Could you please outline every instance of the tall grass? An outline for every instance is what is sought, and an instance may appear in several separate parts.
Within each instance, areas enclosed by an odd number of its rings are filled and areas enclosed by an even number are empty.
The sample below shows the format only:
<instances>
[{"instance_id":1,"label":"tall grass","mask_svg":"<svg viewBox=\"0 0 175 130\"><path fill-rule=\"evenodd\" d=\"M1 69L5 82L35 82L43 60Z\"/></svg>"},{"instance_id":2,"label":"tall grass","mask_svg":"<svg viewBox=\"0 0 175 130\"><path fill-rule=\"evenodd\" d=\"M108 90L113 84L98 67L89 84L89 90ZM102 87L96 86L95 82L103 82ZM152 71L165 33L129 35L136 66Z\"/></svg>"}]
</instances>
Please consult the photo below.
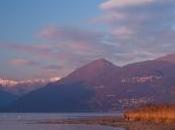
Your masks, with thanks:
<instances>
[{"instance_id":1,"label":"tall grass","mask_svg":"<svg viewBox=\"0 0 175 130\"><path fill-rule=\"evenodd\" d=\"M149 121L160 122L169 123L174 122L175 124L175 105L160 105L158 106L154 105L151 105L147 106L135 109L135 110L128 111L124 113L124 116L125 120L132 121Z\"/></svg>"}]
</instances>

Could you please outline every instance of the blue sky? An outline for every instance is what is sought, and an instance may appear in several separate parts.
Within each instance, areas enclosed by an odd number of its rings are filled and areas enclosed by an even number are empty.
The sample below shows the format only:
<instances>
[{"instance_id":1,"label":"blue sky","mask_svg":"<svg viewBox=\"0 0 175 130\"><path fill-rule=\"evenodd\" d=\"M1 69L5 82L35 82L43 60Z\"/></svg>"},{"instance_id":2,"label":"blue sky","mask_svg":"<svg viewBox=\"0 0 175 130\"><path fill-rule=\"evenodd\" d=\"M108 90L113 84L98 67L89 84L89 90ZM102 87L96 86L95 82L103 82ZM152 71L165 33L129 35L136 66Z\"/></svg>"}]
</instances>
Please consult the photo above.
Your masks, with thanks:
<instances>
[{"instance_id":1,"label":"blue sky","mask_svg":"<svg viewBox=\"0 0 175 130\"><path fill-rule=\"evenodd\" d=\"M67 0L28 0L30 1L18 0L13 1L11 0L1 0L0 3L0 14L1 18L0 23L0 27L2 31L0 33L0 37L1 41L31 42L31 41L35 40L33 34L40 29L40 28L49 24L57 24L65 26L65 25L74 26L80 26L84 28L87 26L86 23L89 19L98 15L99 15L100 11L97 7L101 0L95 0L91 1L83 0L74 0L74 2L71 2Z\"/></svg>"},{"instance_id":2,"label":"blue sky","mask_svg":"<svg viewBox=\"0 0 175 130\"><path fill-rule=\"evenodd\" d=\"M62 0L30 0L26 1L22 0L0 0L0 59L1 63L0 68L0 77L4 78L21 80L22 79L48 78L58 76L63 77L75 69L93 60L100 58L105 58L113 62L118 65L124 65L130 63L151 59L174 52L175 48L175 40L174 36L175 32L175 0L114 0Z\"/></svg>"}]
</instances>

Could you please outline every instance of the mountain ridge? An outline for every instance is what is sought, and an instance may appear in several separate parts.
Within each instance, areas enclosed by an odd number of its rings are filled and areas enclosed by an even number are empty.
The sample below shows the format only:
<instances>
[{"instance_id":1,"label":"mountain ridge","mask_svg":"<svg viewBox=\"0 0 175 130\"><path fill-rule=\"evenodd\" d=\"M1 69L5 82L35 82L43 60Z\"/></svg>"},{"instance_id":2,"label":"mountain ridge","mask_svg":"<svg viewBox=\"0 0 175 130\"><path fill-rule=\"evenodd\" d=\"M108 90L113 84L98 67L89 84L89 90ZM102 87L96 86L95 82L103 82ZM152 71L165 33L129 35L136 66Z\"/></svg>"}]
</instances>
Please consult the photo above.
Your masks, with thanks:
<instances>
[{"instance_id":1,"label":"mountain ridge","mask_svg":"<svg viewBox=\"0 0 175 130\"><path fill-rule=\"evenodd\" d=\"M19 99L15 104L10 107L9 111L26 112L34 112L38 111L47 112L62 112L65 110L65 112L90 111L113 111L126 109L136 107L140 105L148 104L153 103L157 104L166 103L171 103L175 102L175 64L169 62L156 59L137 63L119 67L104 59L100 59L91 62L77 69L66 77L54 83L49 84L45 87L34 91ZM63 105L64 106L69 106L70 108L64 109ZM81 93L87 96L82 97ZM86 108L82 105L78 105L83 103ZM72 99L74 103L72 105Z\"/></svg>"},{"instance_id":2,"label":"mountain ridge","mask_svg":"<svg viewBox=\"0 0 175 130\"><path fill-rule=\"evenodd\" d=\"M41 88L45 86L49 83L54 82L60 80L60 78L58 77L53 77L49 79L41 79L27 80L23 80L19 81L15 80L11 80L0 78L0 88L5 91L10 93L13 94L20 96L21 96L36 89L37 89Z\"/></svg>"}]
</instances>

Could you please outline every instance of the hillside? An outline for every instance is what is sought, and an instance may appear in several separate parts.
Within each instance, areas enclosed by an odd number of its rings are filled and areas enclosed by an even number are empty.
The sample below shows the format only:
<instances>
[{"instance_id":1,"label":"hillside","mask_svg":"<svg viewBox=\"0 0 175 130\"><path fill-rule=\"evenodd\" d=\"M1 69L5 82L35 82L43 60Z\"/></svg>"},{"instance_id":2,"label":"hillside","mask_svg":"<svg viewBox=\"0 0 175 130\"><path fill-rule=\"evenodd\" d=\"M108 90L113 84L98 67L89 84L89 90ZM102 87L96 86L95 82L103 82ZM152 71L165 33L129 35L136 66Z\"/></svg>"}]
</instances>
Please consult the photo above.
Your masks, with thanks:
<instances>
[{"instance_id":1,"label":"hillside","mask_svg":"<svg viewBox=\"0 0 175 130\"><path fill-rule=\"evenodd\" d=\"M17 98L18 97L12 94L7 92L0 89L0 108L6 107L16 100Z\"/></svg>"}]
</instances>

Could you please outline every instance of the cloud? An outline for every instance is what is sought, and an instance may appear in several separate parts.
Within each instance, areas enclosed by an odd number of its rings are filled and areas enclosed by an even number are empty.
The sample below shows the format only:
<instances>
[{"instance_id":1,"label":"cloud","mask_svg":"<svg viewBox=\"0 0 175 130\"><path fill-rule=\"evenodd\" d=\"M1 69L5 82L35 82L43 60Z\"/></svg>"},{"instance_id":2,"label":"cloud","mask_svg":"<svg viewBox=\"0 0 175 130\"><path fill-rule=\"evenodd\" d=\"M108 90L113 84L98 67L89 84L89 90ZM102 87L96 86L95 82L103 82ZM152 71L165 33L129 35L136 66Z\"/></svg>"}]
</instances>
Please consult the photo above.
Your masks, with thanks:
<instances>
[{"instance_id":1,"label":"cloud","mask_svg":"<svg viewBox=\"0 0 175 130\"><path fill-rule=\"evenodd\" d=\"M53 39L57 38L58 35L60 35L59 32L56 27L52 26L47 26L47 28L42 28L42 30L41 31L37 33L37 35L39 38L48 39Z\"/></svg>"},{"instance_id":2,"label":"cloud","mask_svg":"<svg viewBox=\"0 0 175 130\"><path fill-rule=\"evenodd\" d=\"M145 4L155 1L153 0L106 0L104 3L100 4L100 8L103 9L107 10L117 8L118 7L131 6Z\"/></svg>"},{"instance_id":3,"label":"cloud","mask_svg":"<svg viewBox=\"0 0 175 130\"><path fill-rule=\"evenodd\" d=\"M74 27L69 27L51 26L47 26L43 28L37 33L42 39L49 40L47 41L51 44L55 51L54 52L56 53L54 53L57 57L61 57L63 59L68 59L71 61L76 58L86 59L88 57L101 57L108 53L115 53L115 52L112 45L109 45L104 42L106 42L105 38L106 34L102 32L98 32L91 30L86 30ZM47 34L48 35L43 35L43 34Z\"/></svg>"},{"instance_id":4,"label":"cloud","mask_svg":"<svg viewBox=\"0 0 175 130\"><path fill-rule=\"evenodd\" d=\"M99 6L102 12L102 15L94 19L96 24L103 24L108 27L108 32L113 38L113 42L118 48L118 46L123 50L124 54L118 54L119 56L124 55L121 57L127 56L127 53L136 57L141 57L144 59L149 58L153 58L169 53L175 53L175 45L174 43L175 39L174 37L175 31L173 28L175 25L175 1L173 0L130 0L107 0L102 3ZM140 55L146 54L144 58ZM134 54L135 50L139 53Z\"/></svg>"},{"instance_id":5,"label":"cloud","mask_svg":"<svg viewBox=\"0 0 175 130\"><path fill-rule=\"evenodd\" d=\"M63 66L57 65L49 65L45 66L42 68L53 71L57 71L63 68Z\"/></svg>"},{"instance_id":6,"label":"cloud","mask_svg":"<svg viewBox=\"0 0 175 130\"><path fill-rule=\"evenodd\" d=\"M91 30L86 30L74 27L69 27L51 26L47 26L43 28L37 33L38 35L39 33L41 37L40 38L49 40L49 41L57 51L55 53L57 56L62 58L63 59L67 59L67 61L74 61L76 58L76 61L82 61L82 59L85 59L86 62L88 58L89 59L101 57L109 57L110 54L115 53L116 53L113 47L113 45L107 44L105 38L106 34L102 32L98 32ZM48 36L44 35L41 35L41 34L48 34ZM49 33L44 33L46 32L48 32Z\"/></svg>"},{"instance_id":7,"label":"cloud","mask_svg":"<svg viewBox=\"0 0 175 130\"><path fill-rule=\"evenodd\" d=\"M50 57L52 53L52 47L50 45L46 44L37 44L29 43L31 44L19 43L8 43L2 42L1 41L0 46L1 49L12 50L16 52L18 52L22 54L23 53L27 53L33 55L42 57L47 58L45 57Z\"/></svg>"},{"instance_id":8,"label":"cloud","mask_svg":"<svg viewBox=\"0 0 175 130\"><path fill-rule=\"evenodd\" d=\"M65 27L53 25L49 25L44 27L36 34L39 36L39 37L44 39L51 40L63 41L67 40L68 41L72 40L81 41L90 41L92 39L96 39L100 38L102 34L99 32L94 31L90 30L84 30L77 27L63 26Z\"/></svg>"},{"instance_id":9,"label":"cloud","mask_svg":"<svg viewBox=\"0 0 175 130\"><path fill-rule=\"evenodd\" d=\"M17 58L19 59L13 59L7 62L11 65L20 66L29 66L38 65L38 63L36 62L24 59L23 59Z\"/></svg>"},{"instance_id":10,"label":"cloud","mask_svg":"<svg viewBox=\"0 0 175 130\"><path fill-rule=\"evenodd\" d=\"M5 49L12 52L22 55L25 55L27 58L29 55L31 60L32 58L36 60L40 63L40 68L42 72L47 71L49 75L50 74L54 72L55 70L54 75L58 74L64 76L69 73L74 69L79 67L93 60L100 58L104 58L111 59L115 57L116 50L113 45L108 44L108 41L105 33L88 30L72 27L65 27L53 26L54 33L50 33L48 37L45 35L40 35L41 42L35 43L27 43L29 44L21 43L1 43L0 45L0 49ZM51 26L46 26L43 31L43 29L39 30L40 31L36 34L41 34L44 32L47 32L47 29L50 30ZM47 65L49 63L52 65Z\"/></svg>"}]
</instances>

